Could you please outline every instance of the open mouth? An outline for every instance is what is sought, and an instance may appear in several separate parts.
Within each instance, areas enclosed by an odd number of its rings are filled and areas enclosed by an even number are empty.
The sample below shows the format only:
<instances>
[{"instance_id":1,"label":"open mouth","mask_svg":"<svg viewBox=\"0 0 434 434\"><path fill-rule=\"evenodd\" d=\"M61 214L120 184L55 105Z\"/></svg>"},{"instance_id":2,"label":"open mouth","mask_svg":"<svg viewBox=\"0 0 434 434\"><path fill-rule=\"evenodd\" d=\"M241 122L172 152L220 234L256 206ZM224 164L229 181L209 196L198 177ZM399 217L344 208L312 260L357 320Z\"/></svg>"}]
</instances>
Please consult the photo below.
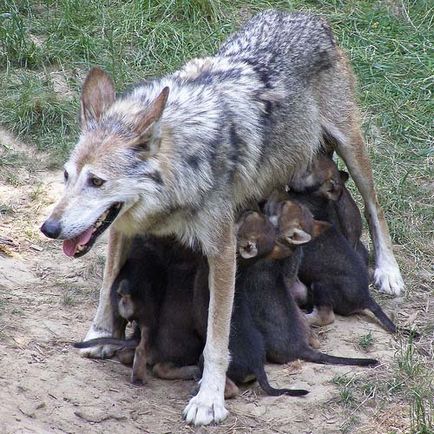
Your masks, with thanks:
<instances>
[{"instance_id":1,"label":"open mouth","mask_svg":"<svg viewBox=\"0 0 434 434\"><path fill-rule=\"evenodd\" d=\"M68 240L64 240L63 245L63 250L66 256L77 258L82 256L89 251L97 239L113 222L121 210L123 203L116 202L99 217L93 225L76 237Z\"/></svg>"}]
</instances>

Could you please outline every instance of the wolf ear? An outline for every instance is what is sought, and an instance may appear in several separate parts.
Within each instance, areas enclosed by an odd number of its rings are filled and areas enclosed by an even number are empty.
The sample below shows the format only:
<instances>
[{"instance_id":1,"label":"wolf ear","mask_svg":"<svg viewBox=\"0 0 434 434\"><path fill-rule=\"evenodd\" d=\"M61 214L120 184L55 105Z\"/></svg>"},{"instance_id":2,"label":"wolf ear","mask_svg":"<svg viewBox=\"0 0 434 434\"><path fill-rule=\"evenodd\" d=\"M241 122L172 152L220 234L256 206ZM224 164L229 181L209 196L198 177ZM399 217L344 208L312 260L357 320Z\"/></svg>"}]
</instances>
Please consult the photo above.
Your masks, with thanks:
<instances>
[{"instance_id":1,"label":"wolf ear","mask_svg":"<svg viewBox=\"0 0 434 434\"><path fill-rule=\"evenodd\" d=\"M80 124L82 129L86 129L90 125L96 122L98 122L102 115L111 105L115 99L115 90L113 81L106 72L99 68L92 68L85 79L82 89L81 98Z\"/></svg>"},{"instance_id":2,"label":"wolf ear","mask_svg":"<svg viewBox=\"0 0 434 434\"><path fill-rule=\"evenodd\" d=\"M169 94L169 87L165 87L154 101L150 105L144 114L137 117L134 127L134 131L137 135L132 144L137 152L145 159L156 154L159 149L161 139L160 134L160 127L159 122L166 105Z\"/></svg>"},{"instance_id":3,"label":"wolf ear","mask_svg":"<svg viewBox=\"0 0 434 434\"><path fill-rule=\"evenodd\" d=\"M323 194L328 199L332 201L337 201L340 197L342 193L342 185L338 183L337 183L333 180L329 180L324 184L323 189L325 189L325 193L324 191Z\"/></svg>"}]
</instances>

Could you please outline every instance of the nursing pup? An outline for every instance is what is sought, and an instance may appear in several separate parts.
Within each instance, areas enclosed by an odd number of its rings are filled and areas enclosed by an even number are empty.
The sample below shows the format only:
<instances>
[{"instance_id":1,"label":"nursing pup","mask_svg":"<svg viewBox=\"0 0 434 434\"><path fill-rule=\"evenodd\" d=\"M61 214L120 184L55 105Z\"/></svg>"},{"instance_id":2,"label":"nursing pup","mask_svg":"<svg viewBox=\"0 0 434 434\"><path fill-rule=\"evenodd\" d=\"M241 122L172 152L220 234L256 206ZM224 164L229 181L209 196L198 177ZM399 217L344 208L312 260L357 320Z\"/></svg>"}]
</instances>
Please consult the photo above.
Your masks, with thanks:
<instances>
[{"instance_id":1,"label":"nursing pup","mask_svg":"<svg viewBox=\"0 0 434 434\"><path fill-rule=\"evenodd\" d=\"M300 197L297 193L308 195L305 201L309 200L308 196L313 198L309 205L311 211L316 219L326 221L333 224L338 231L347 239L349 243L360 255L365 262L368 263L368 252L361 240L362 230L363 228L361 215L358 207L345 185L348 179L348 173L344 171L340 171L330 156L321 153L314 160L308 171L300 178L295 186L293 186L290 192L290 198L292 197L296 199ZM291 196L292 191L295 196Z\"/></svg>"},{"instance_id":2,"label":"nursing pup","mask_svg":"<svg viewBox=\"0 0 434 434\"><path fill-rule=\"evenodd\" d=\"M227 415L223 396L228 357L228 344L235 280L235 262L234 211L249 200L262 197L275 186L281 186L304 171L320 148L335 149L344 160L364 199L376 254L375 280L383 291L399 295L403 284L398 266L394 258L388 229L375 194L369 160L361 132L354 96L354 79L346 57L337 46L329 26L323 19L309 14L268 10L258 14L223 44L215 56L192 60L174 74L141 83L117 98L112 79L99 68L91 70L84 83L81 96L81 133L79 141L65 166L65 192L40 230L49 237L63 240L66 255L77 257L84 255L104 231L110 227L107 259L98 309L86 339L107 336L119 337L110 302L110 289L127 256L131 237L137 234L172 235L190 245L198 245L207 257L210 270L210 311L203 374L199 392L190 402L183 413L187 421L199 425L222 421ZM97 357L111 356L112 348L104 346L81 351L85 355Z\"/></svg>"},{"instance_id":3,"label":"nursing pup","mask_svg":"<svg viewBox=\"0 0 434 434\"><path fill-rule=\"evenodd\" d=\"M266 357L264 338L256 326L249 307L250 287L250 278L257 278L261 279L261 275L256 271L257 265L268 256L273 255L275 236L274 226L260 213L253 211L248 211L243 214L237 225L238 229L237 233L238 265L229 344L231 359L227 373L228 378L238 384L245 383L256 379L263 390L269 395L278 395L301 396L307 394L307 390L291 389L276 389L270 386L264 368ZM194 302L197 326L200 334L205 337L208 312L207 308L209 296L208 281L208 266L204 261L198 271L195 281L195 291Z\"/></svg>"},{"instance_id":4,"label":"nursing pup","mask_svg":"<svg viewBox=\"0 0 434 434\"><path fill-rule=\"evenodd\" d=\"M203 341L196 333L192 310L193 288L194 277L200 256L169 238L135 237L128 258L112 288L112 293L115 315L125 321L135 321L137 325L133 337L128 340L104 337L75 344L76 348L85 348L95 345L114 345L118 350L135 349L132 377L133 384L143 384L146 380L146 365L153 365L153 373L160 378L171 379L193 379L199 375L198 360L203 348Z\"/></svg>"},{"instance_id":5,"label":"nursing pup","mask_svg":"<svg viewBox=\"0 0 434 434\"><path fill-rule=\"evenodd\" d=\"M309 344L309 328L301 311L293 299L289 286L295 281L300 265L304 248L313 239L329 230L330 224L314 220L308 210L298 204L287 201L267 205L266 209L270 214L271 220L276 223L278 233L276 243L271 256L260 261L250 267L243 280L243 284L246 288L247 300L254 323L264 338L267 359L272 362L279 363L287 363L297 359L301 359L315 363L348 365L375 366L378 360L340 357L325 354L313 349ZM247 245L255 243L254 238L250 234L244 243Z\"/></svg>"},{"instance_id":6,"label":"nursing pup","mask_svg":"<svg viewBox=\"0 0 434 434\"><path fill-rule=\"evenodd\" d=\"M90 346L105 344L115 346L118 350L122 348L135 348L131 380L132 384L142 384L146 382L146 368L148 359L150 355L150 350L158 330L160 310L165 294L167 283L167 274L161 258L160 245L153 238L135 237L128 257L113 284L111 294L114 316L119 323L122 334L118 339L104 337L86 341L73 345L78 348L86 348ZM126 340L122 339L127 321L136 321L136 327L133 338Z\"/></svg>"},{"instance_id":7,"label":"nursing pup","mask_svg":"<svg viewBox=\"0 0 434 434\"><path fill-rule=\"evenodd\" d=\"M369 290L368 271L366 265L360 256L349 244L343 235L332 225L328 223L321 223L326 226L322 232L311 238L303 247L303 257L298 272L299 279L309 288L314 308L313 312L307 315L311 324L320 325L328 324L334 322L334 312L343 315L348 315L360 312L366 309L370 310L388 331L395 333L397 329L395 325L370 295ZM300 216L299 221L312 226L313 216L324 215L327 205L327 199L314 193L305 193L301 194L290 192L289 197L298 199L284 202L281 209L295 209ZM292 221L280 219L283 228Z\"/></svg>"}]
</instances>

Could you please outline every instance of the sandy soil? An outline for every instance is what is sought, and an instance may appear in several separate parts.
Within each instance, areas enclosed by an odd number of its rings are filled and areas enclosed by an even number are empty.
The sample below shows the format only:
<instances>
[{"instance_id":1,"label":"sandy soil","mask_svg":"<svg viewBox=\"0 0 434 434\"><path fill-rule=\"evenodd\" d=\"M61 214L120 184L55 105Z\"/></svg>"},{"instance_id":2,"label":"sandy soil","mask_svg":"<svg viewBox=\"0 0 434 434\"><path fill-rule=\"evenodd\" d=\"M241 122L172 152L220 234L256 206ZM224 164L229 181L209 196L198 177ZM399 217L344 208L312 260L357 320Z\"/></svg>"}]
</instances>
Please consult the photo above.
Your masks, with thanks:
<instances>
[{"instance_id":1,"label":"sandy soil","mask_svg":"<svg viewBox=\"0 0 434 434\"><path fill-rule=\"evenodd\" d=\"M108 432L149 433L250 433L335 433L341 431L349 416L338 403L340 391L331 381L336 376L348 373L365 376L388 368L396 347L394 339L379 326L365 317L340 318L332 325L320 331L321 350L337 355L377 357L383 363L373 371L350 367L323 366L302 362L279 366L267 365L272 385L306 388L312 392L304 398L265 397L256 384L244 390L241 396L227 403L231 415L223 425L194 429L182 422L181 412L196 385L192 382L151 379L145 387L136 387L129 384L130 369L113 360L91 360L82 358L69 344L84 337L95 311L104 260L104 240L80 260L72 260L63 255L60 244L43 238L37 229L61 190L61 173L35 169L31 173L21 174L19 184L5 182L7 173L0 180L0 343L0 433L96 433ZM354 432L386 432L392 425L381 416L392 409L364 406L362 401L355 409L360 422ZM412 312L403 309L403 299L394 299L382 304L392 316L399 311L408 318ZM369 332L374 336L374 343L368 354L356 346L359 338ZM407 410L395 407L394 423L398 428L407 424Z\"/></svg>"}]
</instances>

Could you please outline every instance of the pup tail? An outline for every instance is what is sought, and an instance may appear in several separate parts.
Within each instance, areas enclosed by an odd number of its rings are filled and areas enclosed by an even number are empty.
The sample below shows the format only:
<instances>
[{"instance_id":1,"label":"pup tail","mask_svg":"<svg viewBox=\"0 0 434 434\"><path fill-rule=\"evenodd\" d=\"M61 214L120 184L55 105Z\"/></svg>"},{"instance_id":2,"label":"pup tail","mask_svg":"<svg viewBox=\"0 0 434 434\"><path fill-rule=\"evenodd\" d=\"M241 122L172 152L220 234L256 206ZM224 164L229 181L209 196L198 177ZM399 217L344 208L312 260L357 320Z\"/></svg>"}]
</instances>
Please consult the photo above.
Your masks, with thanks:
<instances>
[{"instance_id":1,"label":"pup tail","mask_svg":"<svg viewBox=\"0 0 434 434\"><path fill-rule=\"evenodd\" d=\"M100 345L115 345L121 348L129 348L133 349L137 347L139 341L135 339L120 339L109 337L100 337L102 338L97 338L86 341L78 342L72 344L76 348L87 348Z\"/></svg>"},{"instance_id":2,"label":"pup tail","mask_svg":"<svg viewBox=\"0 0 434 434\"><path fill-rule=\"evenodd\" d=\"M387 330L392 333L400 332L407 336L411 336L414 339L419 339L420 335L417 331L399 327L397 327L385 313L379 305L371 298L368 303L367 309L371 310L376 317L381 323L385 328Z\"/></svg>"},{"instance_id":3,"label":"pup tail","mask_svg":"<svg viewBox=\"0 0 434 434\"><path fill-rule=\"evenodd\" d=\"M371 298L370 299L368 303L367 309L371 310L372 312L381 323L387 331L391 332L392 333L396 333L397 329L396 325L392 322L392 320L388 317L380 306L376 301Z\"/></svg>"},{"instance_id":4,"label":"pup tail","mask_svg":"<svg viewBox=\"0 0 434 434\"><path fill-rule=\"evenodd\" d=\"M254 373L261 388L268 394L266 395L275 396L285 395L290 396L303 396L309 393L309 391L301 389L285 389L287 388L278 389L274 388L269 384L267 376L263 367L263 366Z\"/></svg>"},{"instance_id":5,"label":"pup tail","mask_svg":"<svg viewBox=\"0 0 434 434\"><path fill-rule=\"evenodd\" d=\"M323 364L347 365L360 366L374 366L378 365L379 361L375 359L363 358L351 358L334 356L323 353L315 350L311 348L306 348L301 357L302 359L316 363Z\"/></svg>"}]
</instances>

